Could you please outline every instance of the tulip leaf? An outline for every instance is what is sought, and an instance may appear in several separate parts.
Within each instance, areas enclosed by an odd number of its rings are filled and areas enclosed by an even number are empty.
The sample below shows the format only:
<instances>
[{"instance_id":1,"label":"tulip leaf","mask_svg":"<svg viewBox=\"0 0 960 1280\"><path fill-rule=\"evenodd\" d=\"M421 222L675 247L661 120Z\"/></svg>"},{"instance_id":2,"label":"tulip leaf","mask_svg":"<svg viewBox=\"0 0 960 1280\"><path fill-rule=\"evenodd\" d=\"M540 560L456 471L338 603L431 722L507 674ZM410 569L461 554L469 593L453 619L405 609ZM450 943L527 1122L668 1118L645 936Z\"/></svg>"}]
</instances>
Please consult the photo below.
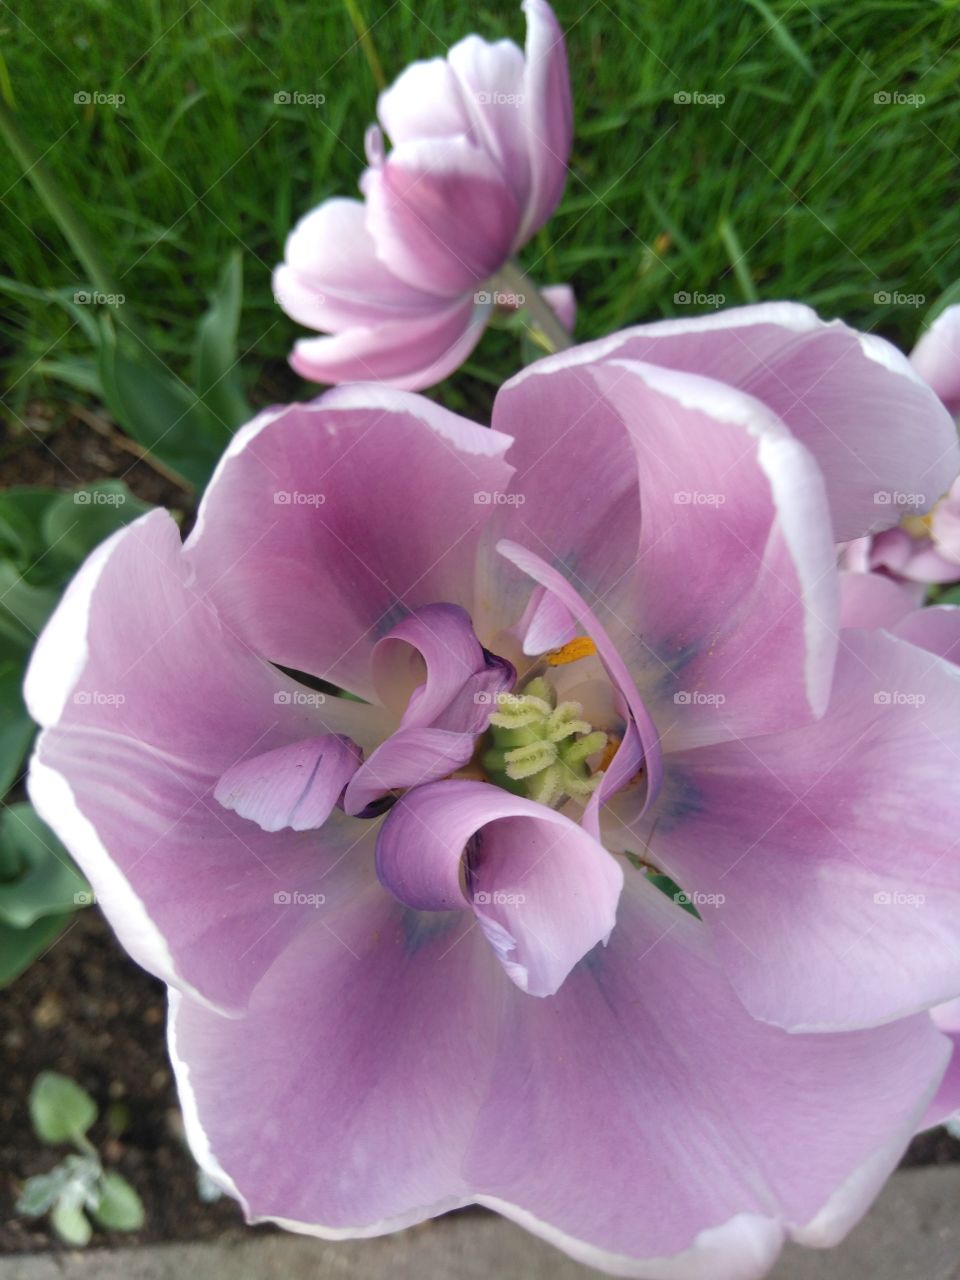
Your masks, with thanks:
<instances>
[{"instance_id":1,"label":"tulip leaf","mask_svg":"<svg viewBox=\"0 0 960 1280\"><path fill-rule=\"evenodd\" d=\"M232 431L252 417L252 411L243 393L237 351L237 337L241 309L243 285L241 253L238 249L230 255L208 309L198 327L195 351L195 388L211 415Z\"/></svg>"},{"instance_id":2,"label":"tulip leaf","mask_svg":"<svg viewBox=\"0 0 960 1280\"><path fill-rule=\"evenodd\" d=\"M26 928L17 928L0 923L0 987L7 986L29 967L31 963L50 946L66 926L70 915L53 915L41 918Z\"/></svg>"},{"instance_id":3,"label":"tulip leaf","mask_svg":"<svg viewBox=\"0 0 960 1280\"><path fill-rule=\"evenodd\" d=\"M58 916L84 905L91 896L89 887L58 840L29 803L24 802L8 806L0 814L0 865L8 869L16 866L15 874L0 881L0 922L18 928L26 928L45 916Z\"/></svg>"},{"instance_id":4,"label":"tulip leaf","mask_svg":"<svg viewBox=\"0 0 960 1280\"><path fill-rule=\"evenodd\" d=\"M0 640L5 639L25 654L32 646L58 599L58 592L47 586L34 586L23 577L15 565L7 560L0 560Z\"/></svg>"},{"instance_id":5,"label":"tulip leaf","mask_svg":"<svg viewBox=\"0 0 960 1280\"><path fill-rule=\"evenodd\" d=\"M91 1208L91 1213L96 1222L105 1229L126 1232L136 1231L143 1226L145 1216L142 1202L137 1192L123 1176L114 1171L108 1171L103 1174L98 1186L99 1198Z\"/></svg>"},{"instance_id":6,"label":"tulip leaf","mask_svg":"<svg viewBox=\"0 0 960 1280\"><path fill-rule=\"evenodd\" d=\"M121 480L110 479L86 485L72 493L58 494L53 502L49 503L42 516L42 531L45 542L57 559L68 562L71 569L85 559L97 545L117 530L152 509L151 505L136 497Z\"/></svg>"},{"instance_id":7,"label":"tulip leaf","mask_svg":"<svg viewBox=\"0 0 960 1280\"><path fill-rule=\"evenodd\" d=\"M139 344L135 355L122 347L111 321L105 317L101 323L100 358L99 366L105 400L115 419L130 435L169 467L199 488L204 485L230 435L229 428L216 422L198 397L193 393L144 346Z\"/></svg>"},{"instance_id":8,"label":"tulip leaf","mask_svg":"<svg viewBox=\"0 0 960 1280\"><path fill-rule=\"evenodd\" d=\"M97 1118L97 1106L90 1094L70 1078L52 1071L43 1071L36 1078L29 1099L30 1113L35 1131L44 1142L55 1144L73 1140L85 1134Z\"/></svg>"},{"instance_id":9,"label":"tulip leaf","mask_svg":"<svg viewBox=\"0 0 960 1280\"><path fill-rule=\"evenodd\" d=\"M34 735L35 727L26 710L21 691L23 673L21 653L7 654L0 649L0 797L4 796L19 774L23 760ZM0 882L4 877L4 851L0 847Z\"/></svg>"}]
</instances>

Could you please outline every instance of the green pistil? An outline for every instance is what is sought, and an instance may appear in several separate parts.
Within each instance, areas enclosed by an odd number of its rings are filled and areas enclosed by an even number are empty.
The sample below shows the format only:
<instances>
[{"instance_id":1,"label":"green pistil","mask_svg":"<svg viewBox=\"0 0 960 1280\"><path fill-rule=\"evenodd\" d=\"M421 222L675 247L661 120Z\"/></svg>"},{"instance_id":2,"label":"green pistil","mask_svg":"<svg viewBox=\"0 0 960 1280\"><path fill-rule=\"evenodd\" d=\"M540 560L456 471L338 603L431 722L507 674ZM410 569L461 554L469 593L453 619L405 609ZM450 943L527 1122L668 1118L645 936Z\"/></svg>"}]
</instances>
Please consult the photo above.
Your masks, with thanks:
<instances>
[{"instance_id":1,"label":"green pistil","mask_svg":"<svg viewBox=\"0 0 960 1280\"><path fill-rule=\"evenodd\" d=\"M589 757L603 750L607 743L607 734L595 730L584 718L582 705L573 701L556 702L556 695L545 679L538 677L529 682L522 693L499 695L496 712L490 717L489 746L481 757L481 763L490 780L511 792L553 807L569 797L585 803L598 783L602 772L591 773L587 761Z\"/></svg>"}]
</instances>

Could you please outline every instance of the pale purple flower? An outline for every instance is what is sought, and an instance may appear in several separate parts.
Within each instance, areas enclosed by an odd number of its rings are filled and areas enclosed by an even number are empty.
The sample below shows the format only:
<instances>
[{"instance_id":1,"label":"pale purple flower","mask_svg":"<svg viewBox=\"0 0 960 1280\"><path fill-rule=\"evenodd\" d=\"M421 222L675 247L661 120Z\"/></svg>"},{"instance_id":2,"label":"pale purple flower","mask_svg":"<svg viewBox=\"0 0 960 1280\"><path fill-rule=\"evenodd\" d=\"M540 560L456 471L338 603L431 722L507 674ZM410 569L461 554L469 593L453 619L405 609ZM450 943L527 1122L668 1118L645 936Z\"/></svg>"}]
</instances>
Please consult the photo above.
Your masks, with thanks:
<instances>
[{"instance_id":1,"label":"pale purple flower","mask_svg":"<svg viewBox=\"0 0 960 1280\"><path fill-rule=\"evenodd\" d=\"M475 347L498 300L494 277L550 216L563 193L572 134L572 108L563 35L547 0L524 0L528 26L525 54L510 39L490 43L473 34L452 47L445 57L411 64L378 99L378 119L366 136L368 167L360 181L364 200L331 198L302 218L287 240L284 263L274 273L274 293L281 307L296 321L334 336L298 340L290 360L303 377L326 383L373 379L411 390L435 384L461 364ZM564 326L573 328L573 292L565 285L543 291ZM394 145L387 153L383 131ZM505 291L505 305L518 305Z\"/></svg>"},{"instance_id":2,"label":"pale purple flower","mask_svg":"<svg viewBox=\"0 0 960 1280\"><path fill-rule=\"evenodd\" d=\"M82 866L125 947L171 987L170 1045L191 1146L205 1170L256 1218L329 1238L382 1234L470 1202L492 1207L585 1261L624 1276L745 1280L763 1275L788 1237L816 1246L836 1242L866 1209L915 1129L945 1104L952 1040L926 1011L960 995L960 857L956 848L960 689L952 663L907 638L867 629L841 632L834 544L873 529L877 484L938 495L960 467L950 414L894 348L787 303L639 327L534 364L500 390L489 431L410 393L364 385L264 413L239 433L219 466L185 545L170 517L155 511L113 537L87 561L40 641L26 682L30 708L44 727L31 768L30 795ZM647 868L673 878L702 919L656 888Z\"/></svg>"},{"instance_id":3,"label":"pale purple flower","mask_svg":"<svg viewBox=\"0 0 960 1280\"><path fill-rule=\"evenodd\" d=\"M861 573L880 573L902 586L902 595L920 604L929 585L960 581L960 480L958 476L943 496L937 495L931 510L922 516L908 515L899 526L854 541L842 547L840 560L842 568ZM960 304L946 309L920 338L909 357L913 368L935 390L954 419L960 414ZM889 504L900 492L878 489L875 498L880 504Z\"/></svg>"}]
</instances>

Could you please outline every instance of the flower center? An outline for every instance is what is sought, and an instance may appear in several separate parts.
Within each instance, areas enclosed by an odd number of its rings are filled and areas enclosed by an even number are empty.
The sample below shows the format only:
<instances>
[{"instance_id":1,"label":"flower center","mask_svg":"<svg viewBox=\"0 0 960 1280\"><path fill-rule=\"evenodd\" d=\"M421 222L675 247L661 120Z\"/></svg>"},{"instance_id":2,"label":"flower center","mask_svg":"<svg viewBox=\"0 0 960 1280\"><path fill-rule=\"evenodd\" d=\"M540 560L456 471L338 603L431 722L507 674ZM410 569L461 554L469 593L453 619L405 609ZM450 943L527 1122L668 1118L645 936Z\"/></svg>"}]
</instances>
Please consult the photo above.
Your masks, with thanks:
<instances>
[{"instance_id":1,"label":"flower center","mask_svg":"<svg viewBox=\"0 0 960 1280\"><path fill-rule=\"evenodd\" d=\"M579 702L568 700L558 702L556 692L543 676L535 676L517 693L501 692L496 697L496 710L490 717L487 745L479 761L491 781L511 792L554 808L568 798L585 804L602 776L602 770L591 771L588 758L602 754L609 743L607 734L592 727L583 717L583 708Z\"/></svg>"}]
</instances>

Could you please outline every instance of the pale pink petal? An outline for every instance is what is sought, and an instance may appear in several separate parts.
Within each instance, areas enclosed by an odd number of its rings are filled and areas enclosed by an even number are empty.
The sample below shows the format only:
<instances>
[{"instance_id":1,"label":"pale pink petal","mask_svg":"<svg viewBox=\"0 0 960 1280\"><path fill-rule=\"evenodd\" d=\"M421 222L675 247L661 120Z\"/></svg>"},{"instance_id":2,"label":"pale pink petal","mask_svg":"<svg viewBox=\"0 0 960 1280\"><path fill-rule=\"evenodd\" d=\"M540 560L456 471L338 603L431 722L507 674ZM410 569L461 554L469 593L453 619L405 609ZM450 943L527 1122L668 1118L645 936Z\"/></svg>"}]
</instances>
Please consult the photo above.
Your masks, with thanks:
<instances>
[{"instance_id":1,"label":"pale pink petal","mask_svg":"<svg viewBox=\"0 0 960 1280\"><path fill-rule=\"evenodd\" d=\"M255 823L264 831L273 832L286 828L302 831L319 828L326 822L362 760L360 749L346 737L339 735L320 735L246 758L227 769L214 789L214 798L224 807Z\"/></svg>"},{"instance_id":2,"label":"pale pink petal","mask_svg":"<svg viewBox=\"0 0 960 1280\"><path fill-rule=\"evenodd\" d=\"M442 380L464 361L480 340L491 309L490 302L476 302L469 300L406 320L393 319L370 327L349 328L335 336L297 340L290 357L291 366L303 377L318 382L385 381L401 390L418 390Z\"/></svg>"},{"instance_id":3,"label":"pale pink petal","mask_svg":"<svg viewBox=\"0 0 960 1280\"><path fill-rule=\"evenodd\" d=\"M471 608L477 542L491 508L475 502L476 490L507 488L510 470L503 458L509 440L426 401L387 387L338 388L312 403L266 412L236 435L206 491L186 551L201 590L227 625L259 654L289 668L319 676L371 700L370 662L375 643L405 615L436 600Z\"/></svg>"},{"instance_id":4,"label":"pale pink petal","mask_svg":"<svg viewBox=\"0 0 960 1280\"><path fill-rule=\"evenodd\" d=\"M922 335L910 355L910 360L915 370L934 390L954 416L960 415L960 305L954 305L945 309Z\"/></svg>"},{"instance_id":5,"label":"pale pink petal","mask_svg":"<svg viewBox=\"0 0 960 1280\"><path fill-rule=\"evenodd\" d=\"M392 272L418 288L448 300L473 291L501 266L510 253L519 215L515 201L500 172L487 153L464 137L410 141L394 148L381 167L366 171L363 187L367 202L367 224L381 258Z\"/></svg>"}]
</instances>

